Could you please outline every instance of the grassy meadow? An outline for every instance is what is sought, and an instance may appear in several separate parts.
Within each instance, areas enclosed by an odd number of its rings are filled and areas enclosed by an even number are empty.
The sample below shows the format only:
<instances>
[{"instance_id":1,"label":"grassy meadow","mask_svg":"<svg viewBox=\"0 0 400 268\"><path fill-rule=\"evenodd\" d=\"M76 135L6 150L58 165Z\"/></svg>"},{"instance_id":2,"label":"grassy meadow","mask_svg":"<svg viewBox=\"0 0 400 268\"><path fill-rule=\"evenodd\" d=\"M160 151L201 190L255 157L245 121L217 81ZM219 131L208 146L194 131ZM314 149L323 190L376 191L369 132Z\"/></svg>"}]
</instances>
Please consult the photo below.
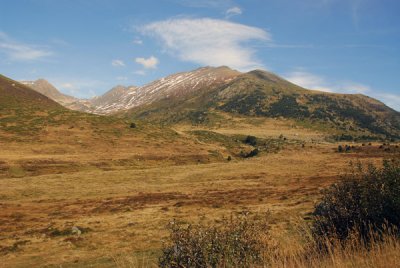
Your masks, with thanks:
<instances>
[{"instance_id":1,"label":"grassy meadow","mask_svg":"<svg viewBox=\"0 0 400 268\"><path fill-rule=\"evenodd\" d=\"M345 153L337 153L338 144L325 142L326 133L293 126L293 122L286 120L261 119L251 124L240 122L206 129L187 125L178 125L171 129L142 124L132 130L123 123L113 128L104 127L100 124L88 127L86 122L78 122L72 127L67 125L51 126L33 138L1 139L0 148L0 267L155 267L164 239L168 236L166 225L173 219L183 222L202 223L213 223L224 217L245 211L270 213L271 232L275 239L294 252L301 248L301 242L293 226L300 221L307 221L321 190L337 180L339 175L347 171L351 161L380 164L383 158L398 157L400 150L393 145L387 150L379 148L380 144L355 144L353 149ZM240 141L247 135L256 135L262 149L256 157L240 158L240 151L250 150L251 146ZM350 258L349 262L366 261L362 252L349 256L344 252L343 258ZM399 246L397 241L386 246ZM327 267L337 260L328 260ZM7 131L2 136L11 136ZM277 262L276 266L287 265ZM294 262L292 267L300 267Z\"/></svg>"}]
</instances>

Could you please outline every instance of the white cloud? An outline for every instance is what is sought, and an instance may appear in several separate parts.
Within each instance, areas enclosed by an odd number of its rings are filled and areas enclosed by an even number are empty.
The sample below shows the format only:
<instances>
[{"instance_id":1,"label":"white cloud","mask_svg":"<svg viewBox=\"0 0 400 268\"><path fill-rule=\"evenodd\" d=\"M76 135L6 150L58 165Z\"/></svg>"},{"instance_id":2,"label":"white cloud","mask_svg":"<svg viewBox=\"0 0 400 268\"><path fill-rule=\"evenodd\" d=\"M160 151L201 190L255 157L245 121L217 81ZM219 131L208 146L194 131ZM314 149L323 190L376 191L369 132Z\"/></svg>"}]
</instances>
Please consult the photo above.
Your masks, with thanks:
<instances>
[{"instance_id":1,"label":"white cloud","mask_svg":"<svg viewBox=\"0 0 400 268\"><path fill-rule=\"evenodd\" d=\"M398 111L400 111L400 95L398 95L387 93L378 93L374 95L377 96L375 97L383 101L384 103Z\"/></svg>"},{"instance_id":2,"label":"white cloud","mask_svg":"<svg viewBox=\"0 0 400 268\"><path fill-rule=\"evenodd\" d=\"M229 6L233 3L232 2L231 0L174 0L177 2L185 6L197 8L222 8L228 6Z\"/></svg>"},{"instance_id":3,"label":"white cloud","mask_svg":"<svg viewBox=\"0 0 400 268\"><path fill-rule=\"evenodd\" d=\"M124 76L118 76L114 79L117 79L119 81L124 81L128 80L128 77Z\"/></svg>"},{"instance_id":4,"label":"white cloud","mask_svg":"<svg viewBox=\"0 0 400 268\"><path fill-rule=\"evenodd\" d=\"M135 61L136 63L141 64L144 68L149 69L156 69L159 62L159 61L156 57L152 56L146 59L146 58L139 57L141 58L136 58Z\"/></svg>"},{"instance_id":5,"label":"white cloud","mask_svg":"<svg viewBox=\"0 0 400 268\"><path fill-rule=\"evenodd\" d=\"M226 11L226 15L227 17L231 17L237 15L241 15L242 13L242 12L241 8L240 8L236 6L231 8L230 8Z\"/></svg>"},{"instance_id":6,"label":"white cloud","mask_svg":"<svg viewBox=\"0 0 400 268\"><path fill-rule=\"evenodd\" d=\"M142 45L143 43L143 41L141 39L137 38L133 40L132 43L138 45Z\"/></svg>"},{"instance_id":7,"label":"white cloud","mask_svg":"<svg viewBox=\"0 0 400 268\"><path fill-rule=\"evenodd\" d=\"M232 22L224 20L206 18L196 19L184 18L182 19L171 19L152 23L141 27L140 31L144 34L155 36L161 40L166 51L171 52L182 60L197 63L203 65L217 66L226 65L244 71L256 68L262 68L262 64L254 57L255 51L248 43L252 40L271 41L269 33L262 29Z\"/></svg>"},{"instance_id":8,"label":"white cloud","mask_svg":"<svg viewBox=\"0 0 400 268\"><path fill-rule=\"evenodd\" d=\"M133 74L139 75L143 76L147 74L146 73L144 70L136 70L138 71L134 71Z\"/></svg>"},{"instance_id":9,"label":"white cloud","mask_svg":"<svg viewBox=\"0 0 400 268\"><path fill-rule=\"evenodd\" d=\"M37 46L25 44L18 42L14 40L4 33L0 31L0 52L6 54L10 59L15 60L23 61L28 60L36 60L50 56L53 54L51 51L46 48L40 48Z\"/></svg>"},{"instance_id":10,"label":"white cloud","mask_svg":"<svg viewBox=\"0 0 400 268\"><path fill-rule=\"evenodd\" d=\"M400 96L393 94L379 91L373 89L367 85L350 81L342 81L333 83L329 81L324 77L313 74L303 70L299 70L292 72L285 76L287 80L295 84L303 87L307 89L318 90L328 92L342 93L349 94L363 94L383 101L387 105L399 111L400 109Z\"/></svg>"},{"instance_id":11,"label":"white cloud","mask_svg":"<svg viewBox=\"0 0 400 268\"><path fill-rule=\"evenodd\" d=\"M325 79L319 76L300 70L301 71L295 71L288 74L288 75L284 77L289 81L295 84L303 87L308 89L325 91L329 92L333 92L332 91L326 84Z\"/></svg>"},{"instance_id":12,"label":"white cloud","mask_svg":"<svg viewBox=\"0 0 400 268\"><path fill-rule=\"evenodd\" d=\"M356 83L351 81L345 81L337 82L333 83L328 81L325 77L313 74L303 70L298 70L292 72L285 76L287 80L295 84L303 87L307 89L317 90L329 92L345 93L360 94L366 94L372 91L370 87L360 83Z\"/></svg>"},{"instance_id":13,"label":"white cloud","mask_svg":"<svg viewBox=\"0 0 400 268\"><path fill-rule=\"evenodd\" d=\"M114 59L116 60L112 60L111 64L113 65L111 66L118 67L124 67L125 65L125 64L122 60Z\"/></svg>"}]
</instances>

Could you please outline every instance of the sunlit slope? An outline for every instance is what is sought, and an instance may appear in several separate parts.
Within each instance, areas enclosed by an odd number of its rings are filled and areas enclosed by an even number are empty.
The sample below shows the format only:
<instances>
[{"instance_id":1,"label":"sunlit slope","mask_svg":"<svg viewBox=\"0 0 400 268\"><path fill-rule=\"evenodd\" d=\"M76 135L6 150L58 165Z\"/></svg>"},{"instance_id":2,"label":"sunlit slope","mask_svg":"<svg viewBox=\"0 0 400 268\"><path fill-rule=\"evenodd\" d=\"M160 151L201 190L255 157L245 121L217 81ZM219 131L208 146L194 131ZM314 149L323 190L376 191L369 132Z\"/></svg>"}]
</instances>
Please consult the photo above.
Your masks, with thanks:
<instances>
[{"instance_id":1,"label":"sunlit slope","mask_svg":"<svg viewBox=\"0 0 400 268\"><path fill-rule=\"evenodd\" d=\"M264 71L256 70L238 76L225 84L207 88L176 97L166 97L160 101L131 110L129 114L136 118L142 118L171 124L183 122L188 122L194 124L208 124L222 119L219 116L221 112L242 116L292 119L304 125L317 125L321 128L334 129L343 134L348 133L353 135L369 137L400 138L400 113L388 107L375 99L359 94L336 94L304 89L274 74Z\"/></svg>"}]
</instances>

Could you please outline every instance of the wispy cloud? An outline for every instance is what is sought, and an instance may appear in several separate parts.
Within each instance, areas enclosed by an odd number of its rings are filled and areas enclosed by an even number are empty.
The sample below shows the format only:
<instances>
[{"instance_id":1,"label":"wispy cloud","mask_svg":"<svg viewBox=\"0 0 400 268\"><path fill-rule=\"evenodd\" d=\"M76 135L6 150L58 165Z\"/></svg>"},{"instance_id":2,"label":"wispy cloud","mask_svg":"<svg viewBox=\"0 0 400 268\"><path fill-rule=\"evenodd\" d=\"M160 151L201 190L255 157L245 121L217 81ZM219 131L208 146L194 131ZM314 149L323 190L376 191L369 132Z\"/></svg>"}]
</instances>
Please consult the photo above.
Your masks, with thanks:
<instances>
[{"instance_id":1,"label":"wispy cloud","mask_svg":"<svg viewBox=\"0 0 400 268\"><path fill-rule=\"evenodd\" d=\"M116 80L121 81L127 81L128 79L128 77L123 76L120 76L116 77Z\"/></svg>"},{"instance_id":2,"label":"wispy cloud","mask_svg":"<svg viewBox=\"0 0 400 268\"><path fill-rule=\"evenodd\" d=\"M133 44L138 45L142 45L143 44L143 40L139 39L140 38L135 38L132 42Z\"/></svg>"},{"instance_id":3,"label":"wispy cloud","mask_svg":"<svg viewBox=\"0 0 400 268\"><path fill-rule=\"evenodd\" d=\"M201 18L197 19L189 18L182 18L180 19L171 19L152 23L139 28L142 34L154 36L160 39L165 50L178 57L179 59L204 65L216 66L227 65L233 68L245 71L256 68L263 68L262 63L258 61L254 55L256 51L248 42L256 40L265 42L271 40L270 34L262 29L228 21L208 18Z\"/></svg>"},{"instance_id":4,"label":"wispy cloud","mask_svg":"<svg viewBox=\"0 0 400 268\"><path fill-rule=\"evenodd\" d=\"M146 72L143 70L136 70L138 71L134 71L133 74L142 76L146 75Z\"/></svg>"},{"instance_id":5,"label":"wispy cloud","mask_svg":"<svg viewBox=\"0 0 400 268\"><path fill-rule=\"evenodd\" d=\"M230 0L174 0L174 2L175 2L188 7L201 8L225 8L232 5L232 1Z\"/></svg>"},{"instance_id":6,"label":"wispy cloud","mask_svg":"<svg viewBox=\"0 0 400 268\"><path fill-rule=\"evenodd\" d=\"M400 112L400 95L397 95L389 93L377 93L375 96L389 106Z\"/></svg>"},{"instance_id":7,"label":"wispy cloud","mask_svg":"<svg viewBox=\"0 0 400 268\"><path fill-rule=\"evenodd\" d=\"M290 73L285 76L286 79L291 82L295 84L303 87L308 89L325 91L328 92L332 92L332 90L327 84L324 78L310 73L302 70L298 70Z\"/></svg>"},{"instance_id":8,"label":"wispy cloud","mask_svg":"<svg viewBox=\"0 0 400 268\"><path fill-rule=\"evenodd\" d=\"M361 6L361 0L352 0L350 1L352 13L352 18L354 27L358 30L359 29L360 19L360 14L359 10Z\"/></svg>"},{"instance_id":9,"label":"wispy cloud","mask_svg":"<svg viewBox=\"0 0 400 268\"><path fill-rule=\"evenodd\" d=\"M117 59L113 60L112 59L111 65L115 67L124 67L125 65L124 61Z\"/></svg>"},{"instance_id":10,"label":"wispy cloud","mask_svg":"<svg viewBox=\"0 0 400 268\"><path fill-rule=\"evenodd\" d=\"M0 51L12 60L25 61L29 61L41 59L50 56L54 53L47 48L26 44L17 41L13 39L3 32L0 32Z\"/></svg>"},{"instance_id":11,"label":"wispy cloud","mask_svg":"<svg viewBox=\"0 0 400 268\"><path fill-rule=\"evenodd\" d=\"M372 91L370 87L361 83L353 82L351 81L331 82L326 78L322 76L318 75L302 70L296 70L286 75L285 78L289 81L293 83L301 86L308 89L324 91L329 92L344 93L367 94Z\"/></svg>"},{"instance_id":12,"label":"wispy cloud","mask_svg":"<svg viewBox=\"0 0 400 268\"><path fill-rule=\"evenodd\" d=\"M159 60L156 57L152 56L148 58L146 58L140 57L135 59L135 62L142 65L145 69L156 69L158 64L159 64Z\"/></svg>"},{"instance_id":13,"label":"wispy cloud","mask_svg":"<svg viewBox=\"0 0 400 268\"><path fill-rule=\"evenodd\" d=\"M328 92L351 94L363 94L378 99L382 101L387 105L399 111L400 111L400 95L390 94L379 90L373 89L369 86L361 83L350 81L346 81L332 82L325 77L313 74L304 70L297 70L287 74L285 77L288 81L308 89L317 90Z\"/></svg>"},{"instance_id":14,"label":"wispy cloud","mask_svg":"<svg viewBox=\"0 0 400 268\"><path fill-rule=\"evenodd\" d=\"M270 48L287 49L312 49L317 47L311 44L279 44L271 42L263 45L261 46L263 47Z\"/></svg>"},{"instance_id":15,"label":"wispy cloud","mask_svg":"<svg viewBox=\"0 0 400 268\"><path fill-rule=\"evenodd\" d=\"M227 18L237 15L241 15L242 13L242 9L236 6L234 7L229 8L226 12L226 17L229 17Z\"/></svg>"}]
</instances>

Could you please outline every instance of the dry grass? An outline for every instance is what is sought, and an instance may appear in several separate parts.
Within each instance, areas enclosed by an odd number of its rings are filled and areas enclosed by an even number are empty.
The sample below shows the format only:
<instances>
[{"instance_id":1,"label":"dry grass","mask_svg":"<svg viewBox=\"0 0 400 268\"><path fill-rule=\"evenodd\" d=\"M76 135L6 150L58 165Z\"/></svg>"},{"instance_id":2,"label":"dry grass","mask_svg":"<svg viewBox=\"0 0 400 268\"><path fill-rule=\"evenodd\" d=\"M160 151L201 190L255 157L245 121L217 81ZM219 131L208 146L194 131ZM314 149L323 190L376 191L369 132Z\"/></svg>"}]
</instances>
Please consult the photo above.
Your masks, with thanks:
<instances>
[{"instance_id":1,"label":"dry grass","mask_svg":"<svg viewBox=\"0 0 400 268\"><path fill-rule=\"evenodd\" d=\"M267 241L262 242L258 236L253 237L259 241L266 244L259 247L265 249L262 253L262 262L252 264L248 267L274 267L297 268L357 268L361 267L372 268L400 267L400 239L388 228L384 236L376 236L368 246L361 242L357 239L358 235L354 232L353 237L344 244L338 241L334 241L326 239L325 244L327 251L323 251L319 250L309 231L309 227L305 225L303 219L292 224L297 226L297 233L275 232L273 237L266 235ZM123 268L134 267L157 267L158 263L157 257L144 254L139 256L128 253L112 257L114 266ZM230 265L223 265L220 267L237 267ZM198 231L194 231L192 235L198 235Z\"/></svg>"},{"instance_id":2,"label":"dry grass","mask_svg":"<svg viewBox=\"0 0 400 268\"><path fill-rule=\"evenodd\" d=\"M303 232L296 240L292 240L292 243L286 246L284 250L280 249L277 254L270 257L272 267L304 268L306 267L315 268L324 267L328 268L332 267L343 268L370 267L384 268L385 267L398 267L400 263L400 251L399 253L400 242L399 238L389 230L383 237L374 239L368 246L358 240L356 234L344 245L337 241L326 240L325 244L329 251L320 251L316 248L315 243L311 238L306 242L300 242L304 236Z\"/></svg>"},{"instance_id":3,"label":"dry grass","mask_svg":"<svg viewBox=\"0 0 400 268\"><path fill-rule=\"evenodd\" d=\"M251 159L226 161L209 152L217 149L225 158L230 152L214 144L201 143L183 135L175 137L174 133L150 127L143 130L139 129L130 134L122 133L92 135L88 128L66 128L51 129L37 141L21 142L0 142L0 267L36 267L40 266L59 267L113 267L116 263L121 267L146 267L154 264L163 239L168 235L164 227L173 217L188 222L213 222L224 215L245 210L254 211L270 211L273 216L271 220L272 232L279 234L290 227L290 218L307 217L319 195L320 190L334 181L347 167L350 160L360 159L365 162L379 163L382 158L393 154L377 151L340 154L335 152L337 144L317 143L306 143L305 149L298 145L285 146L278 153L266 154ZM258 133L261 138L275 135L254 126L246 134ZM71 230L75 225L85 231L80 235L72 234ZM235 133L231 128L220 129L221 133ZM299 138L303 135L299 128Z\"/></svg>"}]
</instances>

